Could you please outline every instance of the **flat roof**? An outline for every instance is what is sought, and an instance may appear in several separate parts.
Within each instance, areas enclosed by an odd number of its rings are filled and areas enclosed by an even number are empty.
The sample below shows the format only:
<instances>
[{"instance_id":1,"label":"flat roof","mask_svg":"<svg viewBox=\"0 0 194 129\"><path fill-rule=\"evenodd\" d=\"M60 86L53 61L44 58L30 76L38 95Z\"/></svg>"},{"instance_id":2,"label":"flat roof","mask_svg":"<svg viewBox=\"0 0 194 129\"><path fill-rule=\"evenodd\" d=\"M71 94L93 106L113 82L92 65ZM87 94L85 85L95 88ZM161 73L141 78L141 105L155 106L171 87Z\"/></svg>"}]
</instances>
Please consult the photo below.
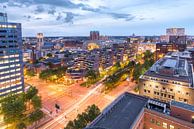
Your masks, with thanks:
<instances>
[{"instance_id":1,"label":"flat roof","mask_svg":"<svg viewBox=\"0 0 194 129\"><path fill-rule=\"evenodd\" d=\"M177 63L177 60L173 59L166 59L164 63L161 65L165 67L175 68Z\"/></svg>"},{"instance_id":2,"label":"flat roof","mask_svg":"<svg viewBox=\"0 0 194 129\"><path fill-rule=\"evenodd\" d=\"M123 94L110 105L106 108L103 112L88 128L89 129L130 129L140 113L141 113L141 111L144 107L146 104L148 100L148 98L147 98L129 93L128 94L127 92Z\"/></svg>"},{"instance_id":3,"label":"flat roof","mask_svg":"<svg viewBox=\"0 0 194 129\"><path fill-rule=\"evenodd\" d=\"M175 101L171 101L171 106L174 106L185 109L185 110L189 110L193 112L194 112L194 106L192 105L190 105L188 104Z\"/></svg>"}]
</instances>

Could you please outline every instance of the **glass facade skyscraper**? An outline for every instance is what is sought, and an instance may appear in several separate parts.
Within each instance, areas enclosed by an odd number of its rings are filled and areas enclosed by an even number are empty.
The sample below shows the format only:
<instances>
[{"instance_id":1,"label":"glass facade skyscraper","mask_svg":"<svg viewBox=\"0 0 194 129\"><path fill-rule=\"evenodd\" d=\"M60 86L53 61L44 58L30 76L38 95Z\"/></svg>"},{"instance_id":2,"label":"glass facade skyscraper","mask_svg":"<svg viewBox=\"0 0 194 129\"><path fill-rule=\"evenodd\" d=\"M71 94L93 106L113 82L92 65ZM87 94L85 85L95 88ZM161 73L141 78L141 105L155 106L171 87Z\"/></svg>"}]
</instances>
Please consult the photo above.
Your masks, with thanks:
<instances>
[{"instance_id":1,"label":"glass facade skyscraper","mask_svg":"<svg viewBox=\"0 0 194 129\"><path fill-rule=\"evenodd\" d=\"M0 21L0 97L4 96L10 93L19 93L23 91L24 91L24 85L23 68L22 49L22 41L21 24L19 23L11 23L7 22L7 15L2 13L0 13L0 19L5 19Z\"/></svg>"}]
</instances>

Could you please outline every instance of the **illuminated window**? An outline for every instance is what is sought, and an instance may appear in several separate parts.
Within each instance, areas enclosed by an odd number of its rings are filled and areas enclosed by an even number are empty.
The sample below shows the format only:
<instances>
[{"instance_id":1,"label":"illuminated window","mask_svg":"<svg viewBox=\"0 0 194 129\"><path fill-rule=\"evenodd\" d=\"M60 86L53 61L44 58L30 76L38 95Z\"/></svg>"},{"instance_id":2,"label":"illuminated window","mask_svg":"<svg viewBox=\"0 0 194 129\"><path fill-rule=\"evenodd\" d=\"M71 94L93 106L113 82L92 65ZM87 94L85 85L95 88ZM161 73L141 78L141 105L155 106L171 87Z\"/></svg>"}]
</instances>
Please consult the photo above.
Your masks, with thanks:
<instances>
[{"instance_id":1,"label":"illuminated window","mask_svg":"<svg viewBox=\"0 0 194 129\"><path fill-rule=\"evenodd\" d=\"M174 126L172 125L170 125L170 129L174 129Z\"/></svg>"},{"instance_id":2,"label":"illuminated window","mask_svg":"<svg viewBox=\"0 0 194 129\"><path fill-rule=\"evenodd\" d=\"M159 126L162 124L158 121L156 121L156 124Z\"/></svg>"},{"instance_id":3,"label":"illuminated window","mask_svg":"<svg viewBox=\"0 0 194 129\"><path fill-rule=\"evenodd\" d=\"M167 128L167 123L164 123L163 121L163 128Z\"/></svg>"},{"instance_id":4,"label":"illuminated window","mask_svg":"<svg viewBox=\"0 0 194 129\"><path fill-rule=\"evenodd\" d=\"M194 116L192 116L192 123L194 123Z\"/></svg>"},{"instance_id":5,"label":"illuminated window","mask_svg":"<svg viewBox=\"0 0 194 129\"><path fill-rule=\"evenodd\" d=\"M151 124L152 123L155 123L155 120L154 119L150 119Z\"/></svg>"}]
</instances>

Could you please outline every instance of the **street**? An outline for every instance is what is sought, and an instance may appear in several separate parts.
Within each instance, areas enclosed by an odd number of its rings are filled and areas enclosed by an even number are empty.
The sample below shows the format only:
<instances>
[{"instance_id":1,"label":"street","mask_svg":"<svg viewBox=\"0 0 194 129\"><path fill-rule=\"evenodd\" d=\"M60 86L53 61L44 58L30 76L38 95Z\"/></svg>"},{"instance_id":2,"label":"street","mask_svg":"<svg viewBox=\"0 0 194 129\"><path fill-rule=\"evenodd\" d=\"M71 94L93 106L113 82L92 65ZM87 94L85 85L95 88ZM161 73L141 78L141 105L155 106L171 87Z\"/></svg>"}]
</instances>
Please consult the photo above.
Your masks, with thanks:
<instances>
[{"instance_id":1,"label":"street","mask_svg":"<svg viewBox=\"0 0 194 129\"><path fill-rule=\"evenodd\" d=\"M102 110L108 105L117 97L121 94L126 91L131 92L129 91L133 91L135 85L134 83L125 81L119 86L109 93L107 94L101 93L102 83L98 83L90 88L87 88L79 86L79 84L76 84L66 87L59 85L41 81L37 78L33 78L27 81L27 82L35 86L39 89L39 94L41 95L43 103L43 108L53 119L49 122L40 128L43 129L57 129L64 128L68 121L76 118L77 114L81 113L89 106L93 104L97 105L100 109L101 110ZM56 103L60 105L60 109L57 114L56 112L55 105ZM52 112L52 114L49 113Z\"/></svg>"}]
</instances>

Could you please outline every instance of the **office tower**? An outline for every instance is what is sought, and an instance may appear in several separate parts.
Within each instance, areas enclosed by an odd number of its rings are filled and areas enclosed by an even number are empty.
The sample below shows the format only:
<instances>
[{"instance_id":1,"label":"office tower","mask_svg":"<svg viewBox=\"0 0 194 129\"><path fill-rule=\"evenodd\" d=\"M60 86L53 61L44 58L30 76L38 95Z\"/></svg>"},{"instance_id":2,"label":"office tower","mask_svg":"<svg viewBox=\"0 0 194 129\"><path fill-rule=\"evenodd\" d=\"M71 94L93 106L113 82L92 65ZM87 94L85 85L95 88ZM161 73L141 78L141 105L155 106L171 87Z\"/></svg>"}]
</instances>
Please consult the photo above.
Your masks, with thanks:
<instances>
[{"instance_id":1,"label":"office tower","mask_svg":"<svg viewBox=\"0 0 194 129\"><path fill-rule=\"evenodd\" d=\"M0 22L7 22L7 14L5 13L1 13L0 11Z\"/></svg>"},{"instance_id":2,"label":"office tower","mask_svg":"<svg viewBox=\"0 0 194 129\"><path fill-rule=\"evenodd\" d=\"M167 29L166 30L166 35L171 36L184 36L185 34L185 28L169 28Z\"/></svg>"},{"instance_id":3,"label":"office tower","mask_svg":"<svg viewBox=\"0 0 194 129\"><path fill-rule=\"evenodd\" d=\"M37 36L37 48L40 52L41 49L44 45L44 38L43 33L38 33Z\"/></svg>"},{"instance_id":4,"label":"office tower","mask_svg":"<svg viewBox=\"0 0 194 129\"><path fill-rule=\"evenodd\" d=\"M24 91L24 86L23 67L22 46L22 41L21 24L19 23L11 23L7 22L7 15L2 13L0 13L0 20L1 18L0 27L0 89L0 96L4 96L10 93L18 93Z\"/></svg>"},{"instance_id":5,"label":"office tower","mask_svg":"<svg viewBox=\"0 0 194 129\"><path fill-rule=\"evenodd\" d=\"M99 40L100 39L100 35L99 31L90 31L90 40Z\"/></svg>"},{"instance_id":6,"label":"office tower","mask_svg":"<svg viewBox=\"0 0 194 129\"><path fill-rule=\"evenodd\" d=\"M105 108L99 116L84 129L193 129L194 127L194 106L174 101L171 101L170 105L157 100L129 93L126 92L121 95L106 108Z\"/></svg>"},{"instance_id":7,"label":"office tower","mask_svg":"<svg viewBox=\"0 0 194 129\"><path fill-rule=\"evenodd\" d=\"M169 101L173 100L190 104L194 104L194 95L193 74L193 65L187 60L192 58L191 57L188 53L179 52L179 54L169 54L163 58L162 58L155 63L145 74L140 77L139 82L139 90L140 94L146 96L166 102L171 102Z\"/></svg>"}]
</instances>

